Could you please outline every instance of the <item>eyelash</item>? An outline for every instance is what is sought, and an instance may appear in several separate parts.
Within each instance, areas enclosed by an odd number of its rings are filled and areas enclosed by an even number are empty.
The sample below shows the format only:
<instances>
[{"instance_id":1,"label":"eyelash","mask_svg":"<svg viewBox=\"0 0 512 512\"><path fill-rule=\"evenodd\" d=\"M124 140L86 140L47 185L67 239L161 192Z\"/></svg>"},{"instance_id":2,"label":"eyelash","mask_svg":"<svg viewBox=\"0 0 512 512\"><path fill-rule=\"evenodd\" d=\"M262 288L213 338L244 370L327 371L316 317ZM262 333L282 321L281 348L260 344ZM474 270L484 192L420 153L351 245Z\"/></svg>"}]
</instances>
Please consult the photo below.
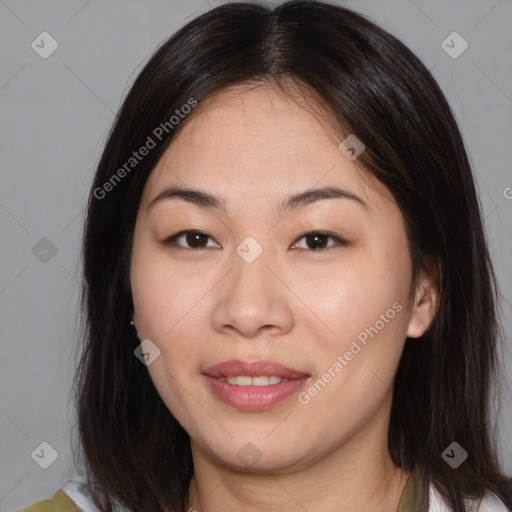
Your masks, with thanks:
<instances>
[{"instance_id":1,"label":"eyelash","mask_svg":"<svg viewBox=\"0 0 512 512\"><path fill-rule=\"evenodd\" d=\"M311 252L321 252L341 246L344 247L349 245L349 242L328 231L320 230L315 231L311 231L304 233L298 238L296 243L307 236L318 235L324 237L332 238L336 243L335 245L326 248L314 249L301 249ZM198 234L203 235L211 239L211 237L205 233L197 230L183 230L165 239L162 243L167 246L173 246L179 249L190 250L201 250L208 249L208 247L201 247L197 248L191 247L185 247L177 244L176 240L181 236L189 234Z\"/></svg>"}]
</instances>

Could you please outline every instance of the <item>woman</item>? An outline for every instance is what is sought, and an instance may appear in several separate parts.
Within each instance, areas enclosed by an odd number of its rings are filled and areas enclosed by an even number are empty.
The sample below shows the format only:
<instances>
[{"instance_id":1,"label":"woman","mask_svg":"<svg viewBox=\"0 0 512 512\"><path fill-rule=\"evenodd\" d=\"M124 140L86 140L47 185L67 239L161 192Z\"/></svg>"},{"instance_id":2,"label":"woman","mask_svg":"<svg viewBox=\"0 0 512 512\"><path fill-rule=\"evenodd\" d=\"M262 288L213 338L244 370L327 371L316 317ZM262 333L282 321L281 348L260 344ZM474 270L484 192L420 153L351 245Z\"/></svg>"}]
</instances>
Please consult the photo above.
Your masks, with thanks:
<instances>
[{"instance_id":1,"label":"woman","mask_svg":"<svg viewBox=\"0 0 512 512\"><path fill-rule=\"evenodd\" d=\"M357 13L328 3L292 1L271 9L251 3L222 5L191 21L160 47L135 81L119 113L104 150L91 191L83 244L84 274L84 351L76 382L85 483L70 483L51 499L24 509L33 512L52 505L52 510L199 511L239 510L504 511L512 508L512 482L501 471L491 433L492 418L488 411L500 340L496 314L496 288L471 169L456 121L438 85L423 64L399 41Z\"/></svg>"}]
</instances>

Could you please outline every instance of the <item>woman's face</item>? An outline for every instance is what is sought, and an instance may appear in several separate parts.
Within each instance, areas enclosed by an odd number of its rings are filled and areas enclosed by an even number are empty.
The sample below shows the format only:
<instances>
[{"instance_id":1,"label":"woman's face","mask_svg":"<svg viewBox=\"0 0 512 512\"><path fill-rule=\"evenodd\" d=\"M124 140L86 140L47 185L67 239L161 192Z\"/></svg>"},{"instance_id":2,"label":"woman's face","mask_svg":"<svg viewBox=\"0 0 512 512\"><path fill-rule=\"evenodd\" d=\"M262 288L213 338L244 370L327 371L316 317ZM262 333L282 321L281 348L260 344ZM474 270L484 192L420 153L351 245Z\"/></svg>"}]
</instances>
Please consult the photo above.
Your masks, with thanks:
<instances>
[{"instance_id":1,"label":"woman's face","mask_svg":"<svg viewBox=\"0 0 512 512\"><path fill-rule=\"evenodd\" d=\"M411 288L411 261L401 212L383 185L363 173L334 143L326 123L269 85L248 90L240 87L224 90L196 112L171 144L147 180L137 217L131 267L134 318L141 340L149 339L158 356L147 366L151 377L166 406L190 435L194 446L213 461L233 468L285 472L307 466L342 448L349 455L362 439L386 439L392 395L392 383L406 337L422 335L425 318L406 302ZM193 195L155 198L167 187L199 190L216 198L221 207ZM323 188L341 189L337 194L308 195ZM186 229L203 233L183 234L166 244L171 236ZM290 197L307 192L307 198L288 202ZM314 234L326 230L332 235Z\"/></svg>"}]
</instances>

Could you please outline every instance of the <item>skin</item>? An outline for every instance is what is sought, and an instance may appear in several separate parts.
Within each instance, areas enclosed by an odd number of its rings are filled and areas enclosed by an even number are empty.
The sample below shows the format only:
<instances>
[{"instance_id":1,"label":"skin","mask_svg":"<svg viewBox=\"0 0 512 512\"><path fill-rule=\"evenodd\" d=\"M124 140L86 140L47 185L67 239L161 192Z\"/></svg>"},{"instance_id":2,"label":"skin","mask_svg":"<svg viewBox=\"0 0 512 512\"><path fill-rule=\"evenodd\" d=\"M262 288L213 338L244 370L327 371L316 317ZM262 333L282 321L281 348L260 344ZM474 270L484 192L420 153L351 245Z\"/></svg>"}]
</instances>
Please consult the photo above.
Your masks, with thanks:
<instances>
[{"instance_id":1,"label":"skin","mask_svg":"<svg viewBox=\"0 0 512 512\"><path fill-rule=\"evenodd\" d=\"M238 86L225 89L196 108L152 172L145 186L136 222L131 267L134 320L141 339L151 339L161 353L147 369L165 404L190 435L195 473L189 488L189 507L206 512L224 510L269 511L396 511L409 474L392 464L387 444L393 380L406 339L421 336L435 315L436 295L428 276L422 274L416 284L411 281L412 266L402 214L386 188L339 151L326 117L319 114L269 84L256 87ZM239 411L214 397L202 373L203 368L229 359L272 360L311 375L306 391L350 346L355 337L378 320L396 302L403 308L308 404L301 404L295 395L266 410L257 412ZM276 206L289 194L326 186L338 186L360 197L367 206L345 199L321 199L282 216ZM168 184L200 189L225 198L228 213L211 210L179 199L162 200L148 210L147 206ZM254 262L246 263L235 250L248 235L256 239L264 251ZM247 442L253 443L262 457L249 468L236 455ZM333 238L321 238L317 245L301 235L312 230L329 230L350 243L338 246ZM209 236L198 242L183 235L174 246L162 243L167 237L185 229L202 231Z\"/></svg>"}]
</instances>

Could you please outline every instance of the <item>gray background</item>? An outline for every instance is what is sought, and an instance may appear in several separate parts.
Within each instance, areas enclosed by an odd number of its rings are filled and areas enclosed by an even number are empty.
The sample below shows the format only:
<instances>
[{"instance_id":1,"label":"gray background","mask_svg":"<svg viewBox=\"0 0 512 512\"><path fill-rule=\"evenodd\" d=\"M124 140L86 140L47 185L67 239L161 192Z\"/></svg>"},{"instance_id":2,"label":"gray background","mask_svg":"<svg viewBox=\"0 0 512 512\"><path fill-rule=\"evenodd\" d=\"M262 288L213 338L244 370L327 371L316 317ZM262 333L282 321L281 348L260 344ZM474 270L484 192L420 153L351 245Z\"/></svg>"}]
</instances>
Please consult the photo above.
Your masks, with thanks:
<instances>
[{"instance_id":1,"label":"gray background","mask_svg":"<svg viewBox=\"0 0 512 512\"><path fill-rule=\"evenodd\" d=\"M70 390L76 347L78 307L79 245L86 197L106 134L129 85L157 45L189 20L221 2L189 1L127 1L69 0L40 2L0 0L0 47L1 155L0 222L2 237L1 253L0 300L2 356L0 360L0 510L9 512L51 495L67 480L76 476L69 441L77 435ZM509 345L505 357L507 380L502 409L501 452L506 472L512 474L512 358L510 353L512 325L511 217L512 207L512 73L512 2L508 0L433 0L363 0L343 3L365 14L405 42L427 65L442 87L460 122L476 173L492 254L504 298L504 323ZM454 30L461 34L470 46L457 58L450 57L441 44ZM30 46L45 30L58 42L58 49L44 60ZM58 452L58 458L45 470L30 455L45 440ZM446 43L459 50L460 41Z\"/></svg>"}]
</instances>

